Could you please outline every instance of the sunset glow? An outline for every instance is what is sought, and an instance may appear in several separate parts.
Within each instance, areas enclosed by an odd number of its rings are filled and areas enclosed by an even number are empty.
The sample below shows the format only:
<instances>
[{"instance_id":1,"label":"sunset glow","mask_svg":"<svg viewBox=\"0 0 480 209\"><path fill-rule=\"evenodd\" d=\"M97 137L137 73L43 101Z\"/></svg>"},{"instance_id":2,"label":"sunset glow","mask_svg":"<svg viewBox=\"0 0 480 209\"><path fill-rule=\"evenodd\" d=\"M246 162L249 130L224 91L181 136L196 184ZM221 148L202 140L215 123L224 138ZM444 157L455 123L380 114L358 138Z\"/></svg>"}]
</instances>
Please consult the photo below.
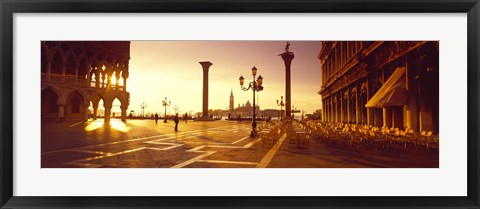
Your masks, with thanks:
<instances>
[{"instance_id":1,"label":"sunset glow","mask_svg":"<svg viewBox=\"0 0 480 209\"><path fill-rule=\"evenodd\" d=\"M225 110L229 104L229 95L233 90L235 107L242 105L248 101L253 102L251 93L241 91L238 79L242 74L246 84L252 80L251 69L255 65L258 69L258 75L262 75L264 90L258 94L260 109L279 109L275 101L285 94L285 69L283 61L278 55L284 51L286 41L157 41L153 42L141 41L131 41L130 68L132 72L127 85L131 96L129 109L137 113L141 111L140 105L144 102L147 104L146 113L163 113L163 107L161 101L166 97L172 101L172 107L177 105L181 114L190 111L194 114L201 111L202 105L202 68L198 61L209 61L213 63L209 72L209 109L218 109ZM310 113L321 108L321 98L317 93L321 83L320 66L317 56L320 50L321 42L299 41L292 41L290 50L295 53L295 58L292 63L292 104L298 110L304 110ZM174 112L172 108L166 112Z\"/></svg>"}]
</instances>

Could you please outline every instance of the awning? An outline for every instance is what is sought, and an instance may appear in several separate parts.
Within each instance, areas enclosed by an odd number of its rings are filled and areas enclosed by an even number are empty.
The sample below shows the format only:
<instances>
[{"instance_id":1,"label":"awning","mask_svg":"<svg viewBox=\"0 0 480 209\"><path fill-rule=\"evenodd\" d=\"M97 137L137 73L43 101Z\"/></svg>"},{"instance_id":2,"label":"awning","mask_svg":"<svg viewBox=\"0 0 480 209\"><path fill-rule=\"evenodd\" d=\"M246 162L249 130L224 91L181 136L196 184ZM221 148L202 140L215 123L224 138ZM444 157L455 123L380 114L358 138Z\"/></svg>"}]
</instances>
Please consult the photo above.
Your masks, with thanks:
<instances>
[{"instance_id":1,"label":"awning","mask_svg":"<svg viewBox=\"0 0 480 209\"><path fill-rule=\"evenodd\" d=\"M375 94L367 103L364 107L369 107L382 108L388 106L402 106L406 104L406 84L405 71L405 67L401 67L396 69L393 73L388 79Z\"/></svg>"}]
</instances>

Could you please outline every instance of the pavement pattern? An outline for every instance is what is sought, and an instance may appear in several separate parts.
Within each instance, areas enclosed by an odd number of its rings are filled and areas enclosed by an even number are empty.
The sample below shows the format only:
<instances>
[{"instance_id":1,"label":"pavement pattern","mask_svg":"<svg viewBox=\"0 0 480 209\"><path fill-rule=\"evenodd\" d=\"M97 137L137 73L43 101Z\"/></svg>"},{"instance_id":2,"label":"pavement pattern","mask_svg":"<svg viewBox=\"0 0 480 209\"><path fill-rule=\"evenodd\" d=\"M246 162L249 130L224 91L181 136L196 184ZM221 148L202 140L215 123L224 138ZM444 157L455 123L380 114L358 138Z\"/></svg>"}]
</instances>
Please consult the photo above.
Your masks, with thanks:
<instances>
[{"instance_id":1,"label":"pavement pattern","mask_svg":"<svg viewBox=\"0 0 480 209\"><path fill-rule=\"evenodd\" d=\"M415 153L389 153L376 151L354 150L347 150L330 146L314 140L300 146L289 142L288 137L284 132L277 136L276 143L265 143L261 137L253 138L249 137L251 126L250 122L222 121L207 121L201 122L191 121L179 123L179 131L175 133L173 120L165 123L160 119L156 125L154 120L130 120L125 124L114 118L110 124L106 126L100 119L95 121L72 123L42 123L41 162L42 168L358 168L383 168L388 167L401 168L405 167L424 168L438 168L438 153L419 152Z\"/></svg>"}]
</instances>

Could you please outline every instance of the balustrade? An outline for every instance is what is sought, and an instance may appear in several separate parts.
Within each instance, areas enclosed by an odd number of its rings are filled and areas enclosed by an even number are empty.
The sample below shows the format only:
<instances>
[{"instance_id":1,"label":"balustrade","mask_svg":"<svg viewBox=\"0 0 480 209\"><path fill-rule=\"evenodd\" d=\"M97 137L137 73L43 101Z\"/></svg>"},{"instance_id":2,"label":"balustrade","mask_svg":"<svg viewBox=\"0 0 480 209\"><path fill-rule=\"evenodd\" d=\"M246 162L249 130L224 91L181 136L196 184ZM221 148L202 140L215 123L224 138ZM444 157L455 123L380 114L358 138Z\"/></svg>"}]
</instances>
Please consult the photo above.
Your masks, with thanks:
<instances>
[{"instance_id":1,"label":"balustrade","mask_svg":"<svg viewBox=\"0 0 480 209\"><path fill-rule=\"evenodd\" d=\"M81 77L77 77L74 75L51 74L50 75L50 80L48 80L48 78L47 73L43 73L42 72L41 77L42 82L46 83L63 84L69 86L89 87L96 88L96 81L88 81L88 80ZM110 90L124 91L124 86L120 85L110 85ZM105 82L104 88L108 87L107 86ZM77 80L78 79L78 83L76 82Z\"/></svg>"}]
</instances>

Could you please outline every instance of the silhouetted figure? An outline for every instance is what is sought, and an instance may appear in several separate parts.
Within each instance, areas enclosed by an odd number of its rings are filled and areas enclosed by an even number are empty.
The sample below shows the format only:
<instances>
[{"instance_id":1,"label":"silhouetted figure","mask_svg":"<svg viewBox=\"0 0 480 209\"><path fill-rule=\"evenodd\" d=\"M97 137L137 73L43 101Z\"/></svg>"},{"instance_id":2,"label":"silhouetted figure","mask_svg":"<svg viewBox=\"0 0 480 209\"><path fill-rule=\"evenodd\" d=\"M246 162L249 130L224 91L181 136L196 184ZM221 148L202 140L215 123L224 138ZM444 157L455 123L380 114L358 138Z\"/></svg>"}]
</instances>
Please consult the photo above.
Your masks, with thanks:
<instances>
[{"instance_id":1,"label":"silhouetted figure","mask_svg":"<svg viewBox=\"0 0 480 209\"><path fill-rule=\"evenodd\" d=\"M229 121L231 118L231 114L229 112L228 117Z\"/></svg>"},{"instance_id":2,"label":"silhouetted figure","mask_svg":"<svg viewBox=\"0 0 480 209\"><path fill-rule=\"evenodd\" d=\"M188 115L186 112L184 116L185 124L187 124L188 119Z\"/></svg>"},{"instance_id":3,"label":"silhouetted figure","mask_svg":"<svg viewBox=\"0 0 480 209\"><path fill-rule=\"evenodd\" d=\"M175 131L178 131L178 127L179 119L178 114L177 112L174 118L175 126Z\"/></svg>"},{"instance_id":4,"label":"silhouetted figure","mask_svg":"<svg viewBox=\"0 0 480 209\"><path fill-rule=\"evenodd\" d=\"M241 115L239 113L238 117L238 119L237 117L239 124L241 121Z\"/></svg>"},{"instance_id":5,"label":"silhouetted figure","mask_svg":"<svg viewBox=\"0 0 480 209\"><path fill-rule=\"evenodd\" d=\"M159 117L157 113L155 113L155 117L154 115L155 119L156 126L157 124L158 126L158 121Z\"/></svg>"}]
</instances>

